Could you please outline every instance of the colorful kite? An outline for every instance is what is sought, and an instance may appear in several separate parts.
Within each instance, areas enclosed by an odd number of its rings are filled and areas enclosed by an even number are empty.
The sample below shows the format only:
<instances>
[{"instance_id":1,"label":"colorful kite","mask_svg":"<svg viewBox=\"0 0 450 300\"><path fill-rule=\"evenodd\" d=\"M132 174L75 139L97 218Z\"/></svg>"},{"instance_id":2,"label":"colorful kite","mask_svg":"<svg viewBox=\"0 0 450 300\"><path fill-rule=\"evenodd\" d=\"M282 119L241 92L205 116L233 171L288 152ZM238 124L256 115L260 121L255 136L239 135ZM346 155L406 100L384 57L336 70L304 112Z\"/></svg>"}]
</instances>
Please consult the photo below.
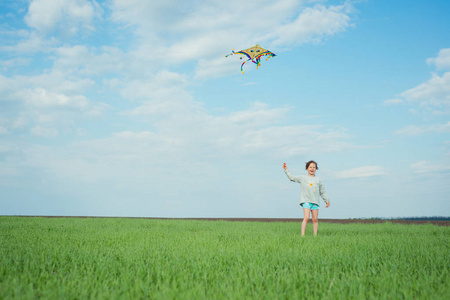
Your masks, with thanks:
<instances>
[{"instance_id":1,"label":"colorful kite","mask_svg":"<svg viewBox=\"0 0 450 300\"><path fill-rule=\"evenodd\" d=\"M244 61L241 66L241 71L244 75L243 67L246 62L251 61L257 65L257 69L258 69L260 65L260 61L261 57L265 56L269 56L266 60L266 61L271 57L277 56L275 54L268 50L263 48L257 44L257 45L254 46L247 49L242 50L238 52L235 52L233 48L233 52L229 54L224 57L227 57L234 54L239 54L247 56L248 60Z\"/></svg>"}]
</instances>

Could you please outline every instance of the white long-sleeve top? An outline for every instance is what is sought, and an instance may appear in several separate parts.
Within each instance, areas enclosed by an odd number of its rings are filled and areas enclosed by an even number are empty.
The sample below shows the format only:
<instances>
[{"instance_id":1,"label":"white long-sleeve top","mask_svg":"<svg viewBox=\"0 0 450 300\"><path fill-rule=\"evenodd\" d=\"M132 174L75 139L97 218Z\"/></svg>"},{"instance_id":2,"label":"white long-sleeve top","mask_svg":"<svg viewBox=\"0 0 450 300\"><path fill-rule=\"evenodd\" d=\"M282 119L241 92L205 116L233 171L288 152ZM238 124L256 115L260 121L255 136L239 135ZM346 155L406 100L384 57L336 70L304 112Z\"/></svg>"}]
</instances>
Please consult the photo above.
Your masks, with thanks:
<instances>
[{"instance_id":1,"label":"white long-sleeve top","mask_svg":"<svg viewBox=\"0 0 450 300\"><path fill-rule=\"evenodd\" d=\"M286 168L285 172L287 176L291 181L295 182L300 183L301 189L300 200L300 205L303 203L308 202L316 204L320 206L319 201L320 196L324 200L325 204L329 202L329 199L326 194L325 189L320 179L316 176L312 177L313 176L305 175L293 176L290 171Z\"/></svg>"}]
</instances>

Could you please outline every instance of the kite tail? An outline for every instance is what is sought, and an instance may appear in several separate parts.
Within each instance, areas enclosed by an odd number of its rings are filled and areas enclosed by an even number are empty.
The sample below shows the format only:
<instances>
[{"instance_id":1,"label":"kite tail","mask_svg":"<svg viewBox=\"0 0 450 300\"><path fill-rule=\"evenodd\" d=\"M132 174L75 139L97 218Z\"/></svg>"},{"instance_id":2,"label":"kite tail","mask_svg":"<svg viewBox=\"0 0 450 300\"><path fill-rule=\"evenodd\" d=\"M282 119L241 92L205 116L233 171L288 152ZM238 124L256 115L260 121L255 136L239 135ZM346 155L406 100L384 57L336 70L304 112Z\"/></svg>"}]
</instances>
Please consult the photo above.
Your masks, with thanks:
<instances>
[{"instance_id":1,"label":"kite tail","mask_svg":"<svg viewBox=\"0 0 450 300\"><path fill-rule=\"evenodd\" d=\"M260 61L263 56L268 56L268 59L267 57L266 61L271 57L277 56L274 53L270 52L264 52L262 53L257 56L255 61L254 62L256 65L257 63L257 70L261 64Z\"/></svg>"},{"instance_id":2,"label":"kite tail","mask_svg":"<svg viewBox=\"0 0 450 300\"><path fill-rule=\"evenodd\" d=\"M241 65L241 71L243 75L244 73L243 68L244 64L250 60L252 60L250 59L246 61L244 61Z\"/></svg>"},{"instance_id":3,"label":"kite tail","mask_svg":"<svg viewBox=\"0 0 450 300\"><path fill-rule=\"evenodd\" d=\"M257 65L256 66L258 70L260 66L260 57L259 57L253 62Z\"/></svg>"},{"instance_id":4,"label":"kite tail","mask_svg":"<svg viewBox=\"0 0 450 300\"><path fill-rule=\"evenodd\" d=\"M274 53L270 53L266 55L268 55L268 56L266 60L267 62L269 58L276 56Z\"/></svg>"},{"instance_id":5,"label":"kite tail","mask_svg":"<svg viewBox=\"0 0 450 300\"><path fill-rule=\"evenodd\" d=\"M231 51L233 52L227 55L224 56L227 57L236 53L235 52L234 50L236 49L234 49Z\"/></svg>"}]
</instances>

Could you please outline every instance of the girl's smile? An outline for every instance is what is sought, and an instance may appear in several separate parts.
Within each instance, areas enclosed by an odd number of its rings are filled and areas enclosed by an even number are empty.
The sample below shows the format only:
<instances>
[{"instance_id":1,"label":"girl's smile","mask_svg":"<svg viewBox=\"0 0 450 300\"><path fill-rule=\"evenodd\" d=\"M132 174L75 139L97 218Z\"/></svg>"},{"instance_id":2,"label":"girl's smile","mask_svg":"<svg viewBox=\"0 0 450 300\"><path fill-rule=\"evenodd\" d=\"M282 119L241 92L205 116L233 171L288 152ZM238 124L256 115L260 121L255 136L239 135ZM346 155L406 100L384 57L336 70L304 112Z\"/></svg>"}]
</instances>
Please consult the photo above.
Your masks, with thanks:
<instances>
[{"instance_id":1,"label":"girl's smile","mask_svg":"<svg viewBox=\"0 0 450 300\"><path fill-rule=\"evenodd\" d=\"M311 163L307 169L308 173L309 176L314 177L315 177L316 165L313 163Z\"/></svg>"}]
</instances>

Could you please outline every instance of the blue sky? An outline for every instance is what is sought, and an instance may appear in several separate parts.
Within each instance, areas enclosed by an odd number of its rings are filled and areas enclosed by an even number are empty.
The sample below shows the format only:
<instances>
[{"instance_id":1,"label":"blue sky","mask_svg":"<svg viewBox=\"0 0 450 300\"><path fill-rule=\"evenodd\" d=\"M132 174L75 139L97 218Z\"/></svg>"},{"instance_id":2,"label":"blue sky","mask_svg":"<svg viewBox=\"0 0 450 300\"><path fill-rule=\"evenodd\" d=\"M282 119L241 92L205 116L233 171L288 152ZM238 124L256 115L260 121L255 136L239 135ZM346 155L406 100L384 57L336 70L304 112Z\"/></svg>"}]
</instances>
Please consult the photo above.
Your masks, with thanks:
<instances>
[{"instance_id":1,"label":"blue sky","mask_svg":"<svg viewBox=\"0 0 450 300\"><path fill-rule=\"evenodd\" d=\"M320 164L317 173L323 181L332 205L320 211L320 218L346 218L440 216L450 216L450 1L295 1L176 1L117 0L103 1L75 0L7 0L0 3L0 215L62 215L160 217L254 217L291 218L302 217L298 184L288 181L281 166L285 161L294 174L306 174L304 163L312 158ZM232 51L244 49L259 44L277 54L258 69L251 63L246 63L241 75L239 55L224 57Z\"/></svg>"}]
</instances>

